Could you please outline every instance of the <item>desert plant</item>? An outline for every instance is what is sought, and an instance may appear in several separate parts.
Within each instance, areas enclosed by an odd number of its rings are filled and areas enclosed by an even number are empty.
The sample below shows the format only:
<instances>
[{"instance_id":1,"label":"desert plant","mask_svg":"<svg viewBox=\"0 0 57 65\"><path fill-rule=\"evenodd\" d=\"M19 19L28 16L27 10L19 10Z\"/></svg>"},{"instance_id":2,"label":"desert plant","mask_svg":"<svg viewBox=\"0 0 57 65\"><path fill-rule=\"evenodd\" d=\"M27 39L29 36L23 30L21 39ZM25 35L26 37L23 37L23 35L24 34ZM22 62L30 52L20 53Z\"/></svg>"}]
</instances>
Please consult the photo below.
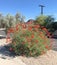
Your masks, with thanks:
<instances>
[{"instance_id":1,"label":"desert plant","mask_svg":"<svg viewBox=\"0 0 57 65\"><path fill-rule=\"evenodd\" d=\"M45 36L45 32L48 33L47 29L46 28L42 28L41 30L40 25L35 25L21 24L17 24L15 28L12 28L8 30L8 33L7 40L11 37L12 40L11 45L12 50L18 55L22 55L31 56L37 56L43 54L48 50L51 48L50 40L46 37L48 36ZM10 37L9 35L10 33Z\"/></svg>"}]
</instances>

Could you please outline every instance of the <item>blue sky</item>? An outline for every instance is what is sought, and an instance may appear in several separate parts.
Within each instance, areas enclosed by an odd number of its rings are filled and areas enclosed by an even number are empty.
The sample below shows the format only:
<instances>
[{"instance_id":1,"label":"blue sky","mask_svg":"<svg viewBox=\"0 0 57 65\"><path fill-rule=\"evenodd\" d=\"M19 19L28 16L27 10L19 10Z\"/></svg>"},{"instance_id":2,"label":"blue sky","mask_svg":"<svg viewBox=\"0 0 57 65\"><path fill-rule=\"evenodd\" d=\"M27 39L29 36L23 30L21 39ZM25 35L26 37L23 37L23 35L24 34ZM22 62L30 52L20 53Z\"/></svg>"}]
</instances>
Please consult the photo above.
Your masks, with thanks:
<instances>
[{"instance_id":1,"label":"blue sky","mask_svg":"<svg viewBox=\"0 0 57 65\"><path fill-rule=\"evenodd\" d=\"M57 0L0 0L0 11L3 15L7 15L5 14L9 13L13 15L17 14L15 13L18 12L25 16L27 18L25 20L27 21L29 19L35 19L37 15L38 17L40 14L40 9L39 4L41 4L45 5L44 12L45 15L51 15L56 18L57 21Z\"/></svg>"}]
</instances>

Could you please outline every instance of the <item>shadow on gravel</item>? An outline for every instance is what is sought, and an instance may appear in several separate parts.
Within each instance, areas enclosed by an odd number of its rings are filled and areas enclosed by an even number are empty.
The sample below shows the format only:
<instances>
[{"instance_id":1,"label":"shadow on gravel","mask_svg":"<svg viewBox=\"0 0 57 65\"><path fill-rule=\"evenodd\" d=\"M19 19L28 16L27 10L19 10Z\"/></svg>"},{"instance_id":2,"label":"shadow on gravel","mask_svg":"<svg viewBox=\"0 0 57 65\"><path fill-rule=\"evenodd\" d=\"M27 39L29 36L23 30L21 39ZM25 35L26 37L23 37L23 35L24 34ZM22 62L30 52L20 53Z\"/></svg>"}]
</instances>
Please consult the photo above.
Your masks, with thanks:
<instances>
[{"instance_id":1,"label":"shadow on gravel","mask_svg":"<svg viewBox=\"0 0 57 65\"><path fill-rule=\"evenodd\" d=\"M57 51L57 48L53 48L52 50Z\"/></svg>"},{"instance_id":2,"label":"shadow on gravel","mask_svg":"<svg viewBox=\"0 0 57 65\"><path fill-rule=\"evenodd\" d=\"M52 50L57 51L57 37L56 37L51 38L55 41L53 42L52 43Z\"/></svg>"},{"instance_id":3,"label":"shadow on gravel","mask_svg":"<svg viewBox=\"0 0 57 65\"><path fill-rule=\"evenodd\" d=\"M7 37L5 36L0 36L0 39L5 39Z\"/></svg>"},{"instance_id":4,"label":"shadow on gravel","mask_svg":"<svg viewBox=\"0 0 57 65\"><path fill-rule=\"evenodd\" d=\"M13 57L13 58L17 55L13 52L9 52L11 51L9 49L10 45L6 45L4 46L0 46L0 55L3 55L1 56L4 60L6 58L3 58L7 56L8 57Z\"/></svg>"}]
</instances>

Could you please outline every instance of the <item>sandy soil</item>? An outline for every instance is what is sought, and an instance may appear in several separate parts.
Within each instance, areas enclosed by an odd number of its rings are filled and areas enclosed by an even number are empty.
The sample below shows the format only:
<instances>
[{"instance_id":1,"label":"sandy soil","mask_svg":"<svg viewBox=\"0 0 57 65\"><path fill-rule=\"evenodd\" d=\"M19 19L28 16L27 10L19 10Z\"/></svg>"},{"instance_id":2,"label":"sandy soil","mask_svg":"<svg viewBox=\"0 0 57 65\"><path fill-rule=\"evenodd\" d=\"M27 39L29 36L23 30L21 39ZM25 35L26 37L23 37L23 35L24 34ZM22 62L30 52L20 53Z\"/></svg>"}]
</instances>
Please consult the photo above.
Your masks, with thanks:
<instances>
[{"instance_id":1,"label":"sandy soil","mask_svg":"<svg viewBox=\"0 0 57 65\"><path fill-rule=\"evenodd\" d=\"M16 58L12 59L1 59L0 57L0 65L27 65L21 61L21 60Z\"/></svg>"},{"instance_id":2,"label":"sandy soil","mask_svg":"<svg viewBox=\"0 0 57 65\"><path fill-rule=\"evenodd\" d=\"M29 58L20 56L19 58L27 65L57 65L57 52L52 50L48 51L47 53L36 58L31 57Z\"/></svg>"},{"instance_id":3,"label":"sandy soil","mask_svg":"<svg viewBox=\"0 0 57 65\"><path fill-rule=\"evenodd\" d=\"M14 65L12 64L17 65L57 65L57 51L51 50L50 49L47 53L36 58L32 57L27 57L21 56L17 56L14 58L7 58L5 59L0 57L0 65ZM6 41L6 39L0 39L0 46L3 46L7 44Z\"/></svg>"},{"instance_id":4,"label":"sandy soil","mask_svg":"<svg viewBox=\"0 0 57 65\"><path fill-rule=\"evenodd\" d=\"M0 39L0 47L2 45L3 46L8 44L7 42L6 44L6 39L4 38L5 39Z\"/></svg>"},{"instance_id":5,"label":"sandy soil","mask_svg":"<svg viewBox=\"0 0 57 65\"><path fill-rule=\"evenodd\" d=\"M27 65L25 63L23 63L21 59L17 59L17 57L14 58L12 58L11 57L10 58L5 56L5 57L0 53L0 65ZM0 39L0 47L9 44L9 43L6 43L6 39ZM1 48L0 49L1 49ZM1 50L2 51L2 50Z\"/></svg>"}]
</instances>

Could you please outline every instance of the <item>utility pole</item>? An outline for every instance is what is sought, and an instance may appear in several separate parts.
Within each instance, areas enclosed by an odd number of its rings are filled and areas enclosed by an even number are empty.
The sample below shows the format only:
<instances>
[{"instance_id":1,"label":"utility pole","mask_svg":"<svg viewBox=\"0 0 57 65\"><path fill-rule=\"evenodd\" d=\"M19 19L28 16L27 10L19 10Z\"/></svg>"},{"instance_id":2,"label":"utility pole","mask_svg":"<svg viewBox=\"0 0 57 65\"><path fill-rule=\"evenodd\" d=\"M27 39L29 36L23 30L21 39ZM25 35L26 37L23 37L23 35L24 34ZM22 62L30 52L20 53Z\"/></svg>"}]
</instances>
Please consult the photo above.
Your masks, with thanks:
<instances>
[{"instance_id":1,"label":"utility pole","mask_svg":"<svg viewBox=\"0 0 57 65\"><path fill-rule=\"evenodd\" d=\"M40 8L41 6L41 15L43 15L43 8L46 6L42 5L39 5Z\"/></svg>"}]
</instances>

